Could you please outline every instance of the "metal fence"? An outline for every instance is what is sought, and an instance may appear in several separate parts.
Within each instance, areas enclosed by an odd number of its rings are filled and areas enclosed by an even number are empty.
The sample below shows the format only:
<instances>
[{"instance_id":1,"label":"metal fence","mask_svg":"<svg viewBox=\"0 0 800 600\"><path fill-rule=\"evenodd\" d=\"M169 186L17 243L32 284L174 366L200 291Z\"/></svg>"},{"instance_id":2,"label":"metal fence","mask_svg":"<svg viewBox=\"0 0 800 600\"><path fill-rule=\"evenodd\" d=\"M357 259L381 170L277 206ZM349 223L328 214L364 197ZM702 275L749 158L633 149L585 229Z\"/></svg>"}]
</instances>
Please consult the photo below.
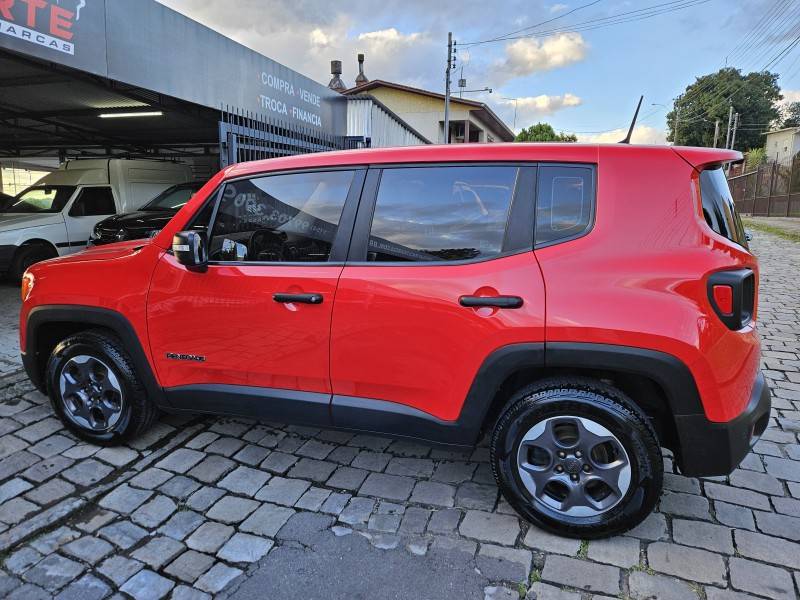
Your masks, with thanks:
<instances>
[{"instance_id":1,"label":"metal fence","mask_svg":"<svg viewBox=\"0 0 800 600\"><path fill-rule=\"evenodd\" d=\"M796 155L789 163L772 162L763 164L754 171L731 177L729 181L733 198L737 209L740 213L756 216L763 216L800 217L800 155Z\"/></svg>"},{"instance_id":2,"label":"metal fence","mask_svg":"<svg viewBox=\"0 0 800 600\"><path fill-rule=\"evenodd\" d=\"M314 128L300 126L280 120L273 119L262 114L242 110L228 106L223 106L219 123L220 165L221 169L234 163L307 153L346 149L352 149L369 146L370 140L363 137L334 135Z\"/></svg>"}]
</instances>

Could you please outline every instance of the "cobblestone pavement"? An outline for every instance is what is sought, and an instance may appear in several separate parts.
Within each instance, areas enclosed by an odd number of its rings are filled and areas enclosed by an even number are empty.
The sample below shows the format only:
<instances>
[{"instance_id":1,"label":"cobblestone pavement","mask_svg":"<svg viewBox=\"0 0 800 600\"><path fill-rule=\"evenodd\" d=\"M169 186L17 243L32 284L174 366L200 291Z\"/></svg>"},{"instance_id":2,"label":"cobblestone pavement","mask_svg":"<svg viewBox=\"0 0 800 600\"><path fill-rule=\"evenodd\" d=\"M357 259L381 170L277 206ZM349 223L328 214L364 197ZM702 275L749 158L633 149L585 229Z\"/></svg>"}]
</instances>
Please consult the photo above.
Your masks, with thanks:
<instances>
[{"instance_id":1,"label":"cobblestone pavement","mask_svg":"<svg viewBox=\"0 0 800 600\"><path fill-rule=\"evenodd\" d=\"M610 597L709 600L797 597L800 584L800 288L800 244L755 232L754 247L762 261L761 320L765 371L773 386L773 419L764 437L730 478L691 479L674 474L670 456L666 456L665 490L658 511L628 535L589 543L548 535L521 521L498 495L483 446L471 452L454 452L412 442L235 419L164 417L151 433L127 447L104 449L81 443L63 430L45 399L18 373L0 378L0 598L100 598L118 593L136 598L270 597L459 598L463 597L566 599Z\"/></svg>"},{"instance_id":2,"label":"cobblestone pavement","mask_svg":"<svg viewBox=\"0 0 800 600\"><path fill-rule=\"evenodd\" d=\"M11 284L0 279L0 376L9 374L18 370L22 367L19 351L19 342L17 337L20 303L20 288L18 284Z\"/></svg>"}]
</instances>

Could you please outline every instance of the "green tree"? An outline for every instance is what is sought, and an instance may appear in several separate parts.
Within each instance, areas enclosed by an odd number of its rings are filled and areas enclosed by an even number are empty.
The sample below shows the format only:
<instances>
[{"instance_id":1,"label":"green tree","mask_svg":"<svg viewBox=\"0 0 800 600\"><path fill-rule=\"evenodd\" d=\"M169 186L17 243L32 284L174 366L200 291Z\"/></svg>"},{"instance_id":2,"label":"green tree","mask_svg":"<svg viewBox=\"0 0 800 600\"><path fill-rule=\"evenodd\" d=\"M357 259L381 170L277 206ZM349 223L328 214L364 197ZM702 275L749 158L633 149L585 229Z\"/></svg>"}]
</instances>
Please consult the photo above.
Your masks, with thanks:
<instances>
[{"instance_id":1,"label":"green tree","mask_svg":"<svg viewBox=\"0 0 800 600\"><path fill-rule=\"evenodd\" d=\"M783 127L800 127L800 102L791 102L784 110L784 116Z\"/></svg>"},{"instance_id":2,"label":"green tree","mask_svg":"<svg viewBox=\"0 0 800 600\"><path fill-rule=\"evenodd\" d=\"M515 142L577 142L577 137L573 134L556 133L552 126L546 123L538 123L520 131L515 138Z\"/></svg>"},{"instance_id":3,"label":"green tree","mask_svg":"<svg viewBox=\"0 0 800 600\"><path fill-rule=\"evenodd\" d=\"M717 146L724 146L730 104L739 115L740 128L736 134L735 148L744 151L764 145L764 139L761 133L769 128L766 124L780 121L779 102L782 98L777 82L778 74L766 72L754 72L744 75L737 68L724 68L715 73L699 77L676 100L672 111L667 114L668 135L667 139L681 145L712 147L716 119L720 119L720 139ZM676 120L678 124L677 139L675 129Z\"/></svg>"}]
</instances>

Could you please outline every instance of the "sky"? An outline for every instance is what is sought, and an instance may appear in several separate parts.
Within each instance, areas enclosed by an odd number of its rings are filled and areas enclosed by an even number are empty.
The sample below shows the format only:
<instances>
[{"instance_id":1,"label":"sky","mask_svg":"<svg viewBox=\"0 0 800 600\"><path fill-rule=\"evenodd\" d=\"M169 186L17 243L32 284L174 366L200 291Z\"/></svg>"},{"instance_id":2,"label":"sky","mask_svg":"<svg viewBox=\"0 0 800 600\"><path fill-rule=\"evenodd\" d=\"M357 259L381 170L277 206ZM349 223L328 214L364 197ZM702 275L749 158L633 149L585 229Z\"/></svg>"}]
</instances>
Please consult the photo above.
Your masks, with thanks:
<instances>
[{"instance_id":1,"label":"sky","mask_svg":"<svg viewBox=\"0 0 800 600\"><path fill-rule=\"evenodd\" d=\"M357 53L364 52L366 76L443 92L448 31L452 31L458 51L453 83L456 92L458 78L466 78L468 91L490 87L493 92L472 92L463 96L488 103L516 131L540 121L550 123L557 131L574 132L581 141L615 142L624 137L640 94L645 96L633 141L637 143L665 143L667 114L674 98L699 76L729 65L747 72L762 70L774 57L778 60L768 69L781 75L779 82L787 100L800 100L800 45L790 46L800 33L800 0L553 0L465 0L455 3L426 0L350 0L343 2L320 0L159 0L164 4L253 49L320 82L330 81L330 60L343 60L343 80L351 87L357 73Z\"/></svg>"}]
</instances>

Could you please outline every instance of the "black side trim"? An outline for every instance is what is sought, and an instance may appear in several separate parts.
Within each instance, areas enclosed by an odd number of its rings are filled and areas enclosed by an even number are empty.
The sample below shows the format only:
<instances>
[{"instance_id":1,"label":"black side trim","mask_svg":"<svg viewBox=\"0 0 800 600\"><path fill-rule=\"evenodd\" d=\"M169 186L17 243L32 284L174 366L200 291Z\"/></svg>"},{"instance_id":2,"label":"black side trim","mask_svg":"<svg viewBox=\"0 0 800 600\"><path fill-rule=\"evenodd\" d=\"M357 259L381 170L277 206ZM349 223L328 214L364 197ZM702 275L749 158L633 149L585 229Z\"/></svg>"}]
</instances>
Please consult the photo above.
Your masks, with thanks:
<instances>
[{"instance_id":1,"label":"black side trim","mask_svg":"<svg viewBox=\"0 0 800 600\"><path fill-rule=\"evenodd\" d=\"M154 375L135 330L128 320L122 314L109 309L79 305L43 305L33 308L29 313L26 325L26 347L22 355L23 364L30 379L38 389L44 390L43 376L37 343L40 330L48 324L57 322L85 324L95 327L103 327L112 331L119 337L134 363L136 371L147 391L149 398L162 408L165 402L163 392Z\"/></svg>"},{"instance_id":2,"label":"black side trim","mask_svg":"<svg viewBox=\"0 0 800 600\"><path fill-rule=\"evenodd\" d=\"M70 247L74 247L85 246L87 245L87 241L76 241L72 242L60 242L55 244L55 246L59 248Z\"/></svg>"},{"instance_id":3,"label":"black side trim","mask_svg":"<svg viewBox=\"0 0 800 600\"><path fill-rule=\"evenodd\" d=\"M164 392L172 410L220 415L238 416L270 420L286 423L310 425L322 427L330 427L330 394L283 389L221 384L198 384L166 388Z\"/></svg>"},{"instance_id":4,"label":"black side trim","mask_svg":"<svg viewBox=\"0 0 800 600\"><path fill-rule=\"evenodd\" d=\"M547 342L546 367L581 368L627 372L651 378L663 389L673 415L682 415L705 414L699 394L693 377L687 366L677 358L669 354L658 351L633 347L590 343Z\"/></svg>"}]
</instances>

